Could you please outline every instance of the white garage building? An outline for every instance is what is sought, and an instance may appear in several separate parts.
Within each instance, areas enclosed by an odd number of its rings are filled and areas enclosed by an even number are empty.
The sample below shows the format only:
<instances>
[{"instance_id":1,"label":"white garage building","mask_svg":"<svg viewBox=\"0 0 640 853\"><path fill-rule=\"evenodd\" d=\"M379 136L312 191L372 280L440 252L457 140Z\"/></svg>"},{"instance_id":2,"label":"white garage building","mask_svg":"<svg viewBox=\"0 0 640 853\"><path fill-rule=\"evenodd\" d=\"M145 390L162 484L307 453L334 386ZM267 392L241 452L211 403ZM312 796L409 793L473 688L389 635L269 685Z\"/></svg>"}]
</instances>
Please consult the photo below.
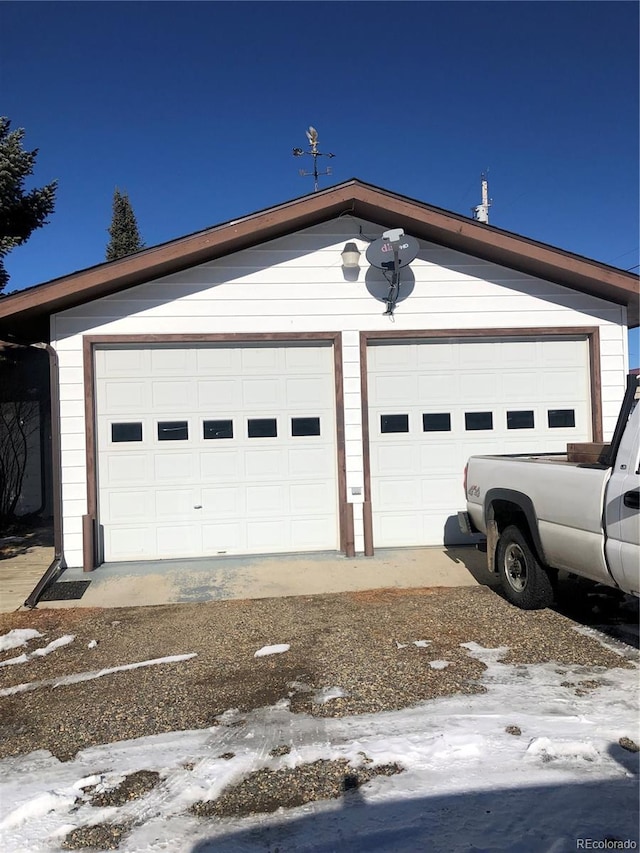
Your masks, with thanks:
<instances>
[{"instance_id":1,"label":"white garage building","mask_svg":"<svg viewBox=\"0 0 640 853\"><path fill-rule=\"evenodd\" d=\"M568 442L606 440L613 430L628 368L627 327L638 323L638 279L634 275L354 180L293 201L0 299L0 338L26 343L47 342L58 360L59 396L54 386L54 411L59 427L60 480L57 490L57 553L64 566L91 569L104 562L318 551L373 554L373 548L447 544L459 541L455 512L463 507L462 470L470 453L563 452ZM366 248L389 228L399 228L419 242L417 258L401 269L399 295L392 314L384 314L388 280L364 259ZM342 266L345 243L355 243L361 254L357 270Z\"/></svg>"}]
</instances>

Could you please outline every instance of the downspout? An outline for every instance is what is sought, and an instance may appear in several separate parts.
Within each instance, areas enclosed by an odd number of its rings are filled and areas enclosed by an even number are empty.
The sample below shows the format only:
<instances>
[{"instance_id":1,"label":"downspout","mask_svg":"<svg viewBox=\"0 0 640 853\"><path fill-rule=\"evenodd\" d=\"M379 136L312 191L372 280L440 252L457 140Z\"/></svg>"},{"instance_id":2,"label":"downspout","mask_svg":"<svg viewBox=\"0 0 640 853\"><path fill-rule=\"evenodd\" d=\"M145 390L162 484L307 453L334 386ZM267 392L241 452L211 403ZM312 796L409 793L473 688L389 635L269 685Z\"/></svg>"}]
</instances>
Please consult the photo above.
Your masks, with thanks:
<instances>
[{"instance_id":1,"label":"downspout","mask_svg":"<svg viewBox=\"0 0 640 853\"><path fill-rule=\"evenodd\" d=\"M52 471L53 508L54 528L54 558L45 573L24 603L25 607L34 608L44 591L57 577L66 566L63 550L61 460L60 419L59 370L57 353L50 344L40 342L29 345L35 348L45 350L49 358L50 386Z\"/></svg>"}]
</instances>

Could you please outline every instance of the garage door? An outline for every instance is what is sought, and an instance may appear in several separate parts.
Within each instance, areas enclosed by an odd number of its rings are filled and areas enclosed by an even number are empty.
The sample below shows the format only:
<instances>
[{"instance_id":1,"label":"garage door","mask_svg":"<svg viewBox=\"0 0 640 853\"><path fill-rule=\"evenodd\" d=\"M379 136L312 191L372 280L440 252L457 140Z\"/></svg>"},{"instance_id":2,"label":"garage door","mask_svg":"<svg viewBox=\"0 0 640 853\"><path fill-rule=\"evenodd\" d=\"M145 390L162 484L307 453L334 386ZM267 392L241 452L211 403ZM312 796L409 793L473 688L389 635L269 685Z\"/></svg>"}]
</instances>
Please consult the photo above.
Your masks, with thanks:
<instances>
[{"instance_id":1,"label":"garage door","mask_svg":"<svg viewBox=\"0 0 640 853\"><path fill-rule=\"evenodd\" d=\"M339 548L337 513L335 395L331 346L205 346L106 347L96 351L96 375L99 527L104 561L113 561L333 549Z\"/></svg>"},{"instance_id":2,"label":"garage door","mask_svg":"<svg viewBox=\"0 0 640 853\"><path fill-rule=\"evenodd\" d=\"M381 342L368 344L368 382L371 480L374 546L450 544L464 541L458 532L456 512L464 508L463 473L467 457L473 454L548 452L564 452L568 441L591 441L591 423L588 345L585 339L486 339L478 340L442 339L437 341Z\"/></svg>"}]
</instances>

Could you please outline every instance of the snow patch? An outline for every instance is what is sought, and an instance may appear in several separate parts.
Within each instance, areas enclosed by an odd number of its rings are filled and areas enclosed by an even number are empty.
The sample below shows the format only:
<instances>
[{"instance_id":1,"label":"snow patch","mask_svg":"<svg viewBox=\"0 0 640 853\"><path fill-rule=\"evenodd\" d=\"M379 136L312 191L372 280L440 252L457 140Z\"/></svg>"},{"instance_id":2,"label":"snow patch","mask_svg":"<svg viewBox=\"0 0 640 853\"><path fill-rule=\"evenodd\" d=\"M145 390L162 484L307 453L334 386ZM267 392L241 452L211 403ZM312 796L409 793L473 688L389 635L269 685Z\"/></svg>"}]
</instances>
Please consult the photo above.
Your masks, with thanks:
<instances>
[{"instance_id":1,"label":"snow patch","mask_svg":"<svg viewBox=\"0 0 640 853\"><path fill-rule=\"evenodd\" d=\"M13 629L4 635L0 636L0 652L7 651L27 644L29 640L44 636L40 632L34 629L27 628L25 629Z\"/></svg>"},{"instance_id":2,"label":"snow patch","mask_svg":"<svg viewBox=\"0 0 640 853\"><path fill-rule=\"evenodd\" d=\"M449 662L445 660L429 660L429 665L432 669L439 670L444 669L449 666Z\"/></svg>"},{"instance_id":3,"label":"snow patch","mask_svg":"<svg viewBox=\"0 0 640 853\"><path fill-rule=\"evenodd\" d=\"M547 737L539 737L532 740L527 748L527 755L546 762L558 759L578 759L591 762L597 762L600 757L598 750L590 742L576 741L554 741Z\"/></svg>"},{"instance_id":4,"label":"snow patch","mask_svg":"<svg viewBox=\"0 0 640 853\"><path fill-rule=\"evenodd\" d=\"M582 635L595 640L606 649L615 653L624 658L628 651L628 647L623 643L613 638L607 637L592 627L580 625L574 625L573 630Z\"/></svg>"},{"instance_id":5,"label":"snow patch","mask_svg":"<svg viewBox=\"0 0 640 853\"><path fill-rule=\"evenodd\" d=\"M30 656L33 657L40 657L45 656L57 649L69 644L75 640L75 635L65 635L53 641L52 641L45 647L34 650Z\"/></svg>"},{"instance_id":6,"label":"snow patch","mask_svg":"<svg viewBox=\"0 0 640 853\"><path fill-rule=\"evenodd\" d=\"M57 678L22 684L0 690L0 696L6 696L18 693L31 691L41 687L49 686L54 688L96 679L114 673L132 670L144 667L184 661L196 657L197 653L171 656L103 669L99 671L79 673Z\"/></svg>"},{"instance_id":7,"label":"snow patch","mask_svg":"<svg viewBox=\"0 0 640 853\"><path fill-rule=\"evenodd\" d=\"M30 656L26 652L16 657L10 658L0 662L0 667L10 666L28 662Z\"/></svg>"},{"instance_id":8,"label":"snow patch","mask_svg":"<svg viewBox=\"0 0 640 853\"><path fill-rule=\"evenodd\" d=\"M462 648L466 648L470 652L471 656L483 663L489 668L493 665L500 662L503 657L509 652L509 647L505 646L491 649L485 648L474 642L460 644Z\"/></svg>"},{"instance_id":9,"label":"snow patch","mask_svg":"<svg viewBox=\"0 0 640 853\"><path fill-rule=\"evenodd\" d=\"M68 793L49 791L35 797L12 811L0 821L0 827L9 828L22 824L26 821L41 817L51 812L58 811L67 811L75 804L76 796Z\"/></svg>"},{"instance_id":10,"label":"snow patch","mask_svg":"<svg viewBox=\"0 0 640 853\"><path fill-rule=\"evenodd\" d=\"M39 657L44 657L57 649L69 644L75 640L75 635L65 635L55 640L50 642L47 646L36 649L30 653L24 653L17 657L0 662L0 667L5 666L25 663L34 658Z\"/></svg>"},{"instance_id":11,"label":"snow patch","mask_svg":"<svg viewBox=\"0 0 640 853\"><path fill-rule=\"evenodd\" d=\"M313 701L317 704L324 704L334 699L348 697L349 693L338 686L333 686L320 689L313 695Z\"/></svg>"},{"instance_id":12,"label":"snow patch","mask_svg":"<svg viewBox=\"0 0 640 853\"><path fill-rule=\"evenodd\" d=\"M289 651L290 647L290 644L278 644L274 645L265 646L259 649L254 653L254 657L259 657L266 656L274 654L280 654Z\"/></svg>"}]
</instances>

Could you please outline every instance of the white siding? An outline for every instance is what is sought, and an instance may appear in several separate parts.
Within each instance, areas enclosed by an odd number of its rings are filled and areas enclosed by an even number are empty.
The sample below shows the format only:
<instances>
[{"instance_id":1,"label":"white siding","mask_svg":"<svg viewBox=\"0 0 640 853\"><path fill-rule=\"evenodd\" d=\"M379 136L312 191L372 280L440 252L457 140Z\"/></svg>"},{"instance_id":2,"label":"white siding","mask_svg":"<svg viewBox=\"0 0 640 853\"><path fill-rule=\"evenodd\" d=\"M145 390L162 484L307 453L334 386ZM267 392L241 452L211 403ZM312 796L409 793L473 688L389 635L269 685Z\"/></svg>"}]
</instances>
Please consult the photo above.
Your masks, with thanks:
<instances>
[{"instance_id":1,"label":"white siding","mask_svg":"<svg viewBox=\"0 0 640 853\"><path fill-rule=\"evenodd\" d=\"M82 371L82 336L86 334L186 334L342 331L345 386L345 417L348 490L363 485L361 422L359 333L390 330L494 329L593 326L600 328L603 414L605 437L611 435L624 388L627 354L625 308L423 241L420 253L410 267L415 281L410 297L398 303L393 322L383 316L384 305L372 297L365 284L372 279L380 280L380 273L369 268L364 255L367 245L358 233L377 237L383 228L346 215L332 221L69 310L52 317L52 341L59 354L63 451L63 477L65 553L69 566L81 566L81 517L86 511L86 475L84 455L72 437L84 432L84 393ZM347 240L356 242L362 252L359 282L344 282L340 254ZM356 548L362 550L362 509L354 504Z\"/></svg>"}]
</instances>

